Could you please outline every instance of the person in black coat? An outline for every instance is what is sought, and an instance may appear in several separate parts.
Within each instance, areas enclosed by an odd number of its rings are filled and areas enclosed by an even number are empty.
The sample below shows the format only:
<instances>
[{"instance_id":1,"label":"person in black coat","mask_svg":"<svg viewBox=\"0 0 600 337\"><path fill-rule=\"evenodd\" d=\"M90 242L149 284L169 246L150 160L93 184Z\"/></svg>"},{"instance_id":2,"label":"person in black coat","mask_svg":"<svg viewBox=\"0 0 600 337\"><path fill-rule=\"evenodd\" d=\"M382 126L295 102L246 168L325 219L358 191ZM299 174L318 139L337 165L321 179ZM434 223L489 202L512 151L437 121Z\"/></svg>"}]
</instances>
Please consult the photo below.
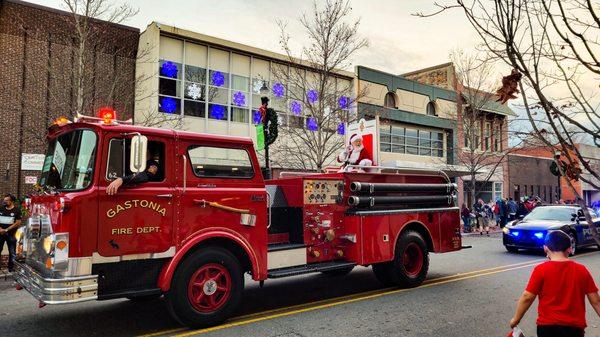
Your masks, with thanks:
<instances>
[{"instance_id":1,"label":"person in black coat","mask_svg":"<svg viewBox=\"0 0 600 337\"><path fill-rule=\"evenodd\" d=\"M108 195L112 195L116 194L121 186L129 186L147 182L150 181L156 181L159 170L159 164L155 161L152 160L147 163L147 167L145 171L138 173L133 173L133 174L118 178L111 182L107 188L106 192Z\"/></svg>"}]
</instances>

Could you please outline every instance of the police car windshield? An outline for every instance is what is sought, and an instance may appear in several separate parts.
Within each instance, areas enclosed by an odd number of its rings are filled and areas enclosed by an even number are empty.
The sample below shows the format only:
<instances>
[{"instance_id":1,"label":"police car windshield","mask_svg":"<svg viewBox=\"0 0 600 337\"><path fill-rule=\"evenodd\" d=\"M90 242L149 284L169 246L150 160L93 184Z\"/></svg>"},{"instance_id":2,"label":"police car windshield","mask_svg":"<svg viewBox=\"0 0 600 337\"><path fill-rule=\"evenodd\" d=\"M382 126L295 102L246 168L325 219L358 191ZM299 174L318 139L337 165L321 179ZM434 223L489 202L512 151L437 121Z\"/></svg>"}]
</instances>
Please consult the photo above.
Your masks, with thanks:
<instances>
[{"instance_id":1,"label":"police car windshield","mask_svg":"<svg viewBox=\"0 0 600 337\"><path fill-rule=\"evenodd\" d=\"M92 181L97 143L97 137L96 133L90 130L74 130L59 136L55 139L50 141L44 164L40 181L40 185L46 188L62 190L77 190L87 188Z\"/></svg>"},{"instance_id":2,"label":"police car windshield","mask_svg":"<svg viewBox=\"0 0 600 337\"><path fill-rule=\"evenodd\" d=\"M570 222L572 218L572 214L576 213L576 209L571 207L545 207L537 207L531 211L528 215L524 217L524 220L549 220Z\"/></svg>"}]
</instances>

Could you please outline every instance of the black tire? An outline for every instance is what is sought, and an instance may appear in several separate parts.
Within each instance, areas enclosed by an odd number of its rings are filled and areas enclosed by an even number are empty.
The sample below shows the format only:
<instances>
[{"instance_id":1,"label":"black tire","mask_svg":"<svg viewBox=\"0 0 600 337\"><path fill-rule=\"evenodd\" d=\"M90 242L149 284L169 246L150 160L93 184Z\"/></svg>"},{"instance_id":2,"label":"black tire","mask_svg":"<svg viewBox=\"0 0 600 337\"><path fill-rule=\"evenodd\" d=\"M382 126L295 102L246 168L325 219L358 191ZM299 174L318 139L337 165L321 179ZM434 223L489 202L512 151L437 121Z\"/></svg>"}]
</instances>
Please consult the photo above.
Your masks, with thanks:
<instances>
[{"instance_id":1,"label":"black tire","mask_svg":"<svg viewBox=\"0 0 600 337\"><path fill-rule=\"evenodd\" d=\"M204 247L186 258L177 269L173 278L170 291L165 295L167 307L174 318L182 324L190 327L199 328L217 325L232 316L240 302L244 285L243 272L240 263L235 256L225 249L218 247ZM220 268L228 273L227 277L215 275L215 280L219 278L229 285L228 290L221 294L217 294L217 282L207 288L207 284L213 279L207 281L201 289L202 294L198 291L199 298L205 297L220 296L219 302L224 302L213 310L201 311L197 308L201 304L193 304L190 298L193 294L187 294L193 287L191 283L193 277L199 277L202 270L207 270L208 267L209 272L202 274L210 276L210 268ZM212 294L206 294L207 289L212 289Z\"/></svg>"},{"instance_id":2,"label":"black tire","mask_svg":"<svg viewBox=\"0 0 600 337\"><path fill-rule=\"evenodd\" d=\"M350 273L354 268L354 266L349 267L332 270L320 272L324 275L330 277L339 277L344 276Z\"/></svg>"},{"instance_id":3,"label":"black tire","mask_svg":"<svg viewBox=\"0 0 600 337\"><path fill-rule=\"evenodd\" d=\"M519 253L519 249L515 247L505 246L506 250L511 253Z\"/></svg>"},{"instance_id":4,"label":"black tire","mask_svg":"<svg viewBox=\"0 0 600 337\"><path fill-rule=\"evenodd\" d=\"M394 259L390 262L375 264L373 266L374 273L378 280L387 286L416 287L422 284L427 275L429 263L429 254L426 242L418 232L412 231L406 231L401 234L397 241L396 246ZM412 260L405 260L405 257L412 257Z\"/></svg>"}]
</instances>

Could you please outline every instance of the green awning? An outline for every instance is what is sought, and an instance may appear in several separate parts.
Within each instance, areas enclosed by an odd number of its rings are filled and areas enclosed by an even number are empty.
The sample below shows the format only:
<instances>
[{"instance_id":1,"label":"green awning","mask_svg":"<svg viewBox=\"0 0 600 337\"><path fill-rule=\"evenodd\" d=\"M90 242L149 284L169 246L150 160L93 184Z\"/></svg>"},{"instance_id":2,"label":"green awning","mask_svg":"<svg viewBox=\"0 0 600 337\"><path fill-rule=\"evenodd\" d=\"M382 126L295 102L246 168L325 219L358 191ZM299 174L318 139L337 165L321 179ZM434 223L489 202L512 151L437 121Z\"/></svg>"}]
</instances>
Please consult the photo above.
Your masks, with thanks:
<instances>
[{"instance_id":1,"label":"green awning","mask_svg":"<svg viewBox=\"0 0 600 337\"><path fill-rule=\"evenodd\" d=\"M497 95L491 95L487 97L482 94L473 93L468 91L461 92L467 104L472 104L481 108L479 109L481 110L506 116L518 116L515 112L505 104L501 104L496 101ZM478 95L474 97L470 95Z\"/></svg>"}]
</instances>

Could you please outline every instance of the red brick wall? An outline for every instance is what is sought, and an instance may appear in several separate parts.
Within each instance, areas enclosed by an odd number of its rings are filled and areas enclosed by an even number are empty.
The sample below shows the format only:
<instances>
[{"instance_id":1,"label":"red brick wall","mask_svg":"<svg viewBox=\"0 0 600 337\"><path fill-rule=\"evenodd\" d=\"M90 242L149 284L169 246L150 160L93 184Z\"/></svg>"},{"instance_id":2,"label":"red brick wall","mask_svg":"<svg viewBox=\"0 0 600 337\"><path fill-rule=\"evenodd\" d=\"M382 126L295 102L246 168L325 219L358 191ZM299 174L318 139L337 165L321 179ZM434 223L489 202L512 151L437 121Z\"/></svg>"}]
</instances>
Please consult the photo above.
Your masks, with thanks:
<instances>
[{"instance_id":1,"label":"red brick wall","mask_svg":"<svg viewBox=\"0 0 600 337\"><path fill-rule=\"evenodd\" d=\"M57 116L71 116L75 113L74 88L72 84L74 59L76 50L74 28L70 14L52 9L15 0L0 1L0 60L2 67L0 74L0 143L4 147L0 154L0 193L29 193L32 185L25 185L24 176L39 176L39 171L19 171L21 153L44 153L46 128ZM92 26L96 35L86 51L87 58L84 114L93 114L100 106L111 105L120 112L119 119L131 118L134 110L135 58L140 30L94 20ZM18 192L19 180L21 188Z\"/></svg>"}]
</instances>

